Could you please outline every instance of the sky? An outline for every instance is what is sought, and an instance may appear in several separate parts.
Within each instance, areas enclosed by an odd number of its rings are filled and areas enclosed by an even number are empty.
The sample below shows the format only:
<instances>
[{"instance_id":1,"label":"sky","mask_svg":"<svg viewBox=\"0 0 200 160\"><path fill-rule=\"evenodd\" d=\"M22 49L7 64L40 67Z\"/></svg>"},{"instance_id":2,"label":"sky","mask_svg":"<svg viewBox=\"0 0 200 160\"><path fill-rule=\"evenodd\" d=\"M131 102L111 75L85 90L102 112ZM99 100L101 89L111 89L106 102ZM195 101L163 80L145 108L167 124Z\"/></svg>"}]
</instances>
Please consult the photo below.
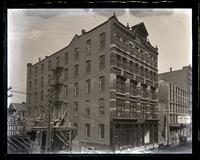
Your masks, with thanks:
<instances>
[{"instance_id":1,"label":"sky","mask_svg":"<svg viewBox=\"0 0 200 160\"><path fill-rule=\"evenodd\" d=\"M8 20L7 29L8 44L7 48L8 80L8 86L12 86L12 91L19 91L23 93L12 92L13 96L8 98L8 105L11 102L20 103L26 100L26 70L27 63L35 64L39 58L43 58L52 54L68 45L76 33L80 36L82 28L88 31L102 23L108 20L108 18L112 16L114 12L119 21L125 25L128 23L130 27L143 21L149 34L148 39L153 46L157 45L159 54L158 59L158 73L169 72L170 66L174 70L180 69L184 66L191 64L192 66L192 13L191 9L8 9L7 16Z\"/></svg>"}]
</instances>

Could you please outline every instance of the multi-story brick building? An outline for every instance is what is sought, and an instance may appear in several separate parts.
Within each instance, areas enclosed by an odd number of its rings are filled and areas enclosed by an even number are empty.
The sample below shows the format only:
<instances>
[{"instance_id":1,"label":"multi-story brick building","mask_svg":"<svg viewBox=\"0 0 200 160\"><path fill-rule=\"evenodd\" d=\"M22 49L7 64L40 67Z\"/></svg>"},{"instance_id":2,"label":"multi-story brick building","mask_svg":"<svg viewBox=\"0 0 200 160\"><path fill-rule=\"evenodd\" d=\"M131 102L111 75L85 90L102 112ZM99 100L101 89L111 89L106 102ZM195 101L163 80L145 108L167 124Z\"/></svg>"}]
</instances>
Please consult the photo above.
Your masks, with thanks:
<instances>
[{"instance_id":1,"label":"multi-story brick building","mask_svg":"<svg viewBox=\"0 0 200 160\"><path fill-rule=\"evenodd\" d=\"M187 124L181 123L178 122L178 116L187 116L188 114L189 109L188 111L189 106L187 102L188 100L188 96L189 92L185 88L177 86L178 85L161 80L159 80L159 96L160 110L161 114L160 115L160 119L159 132L162 133L162 137L164 138L166 142L170 143L174 142L178 142L180 136L186 136L187 134L186 127L187 129Z\"/></svg>"},{"instance_id":2,"label":"multi-story brick building","mask_svg":"<svg viewBox=\"0 0 200 160\"><path fill-rule=\"evenodd\" d=\"M188 66L184 66L182 69L178 70L174 70L173 72L171 67L169 72L162 73L158 75L160 80L163 80L172 83L185 89L186 89L188 94L186 95L188 96L187 101L188 110L188 114L191 118L191 122L192 120L192 68L189 64ZM189 128L188 127L187 136L192 136L192 121Z\"/></svg>"},{"instance_id":3,"label":"multi-story brick building","mask_svg":"<svg viewBox=\"0 0 200 160\"><path fill-rule=\"evenodd\" d=\"M148 33L143 22L132 27L126 26L119 22L115 15L102 24L87 32L83 29L81 35L76 35L67 47L64 48L52 55L47 57L35 64L27 64L27 102L32 116L37 116L41 113L50 108L44 108L48 105L49 100L53 98L52 112L54 117L59 117L67 107L68 110L68 118L71 124L77 127L78 135L79 139L89 144L98 148L105 148L125 146L138 146L157 142L158 118L158 76L157 61L158 51L157 47L153 47L147 38Z\"/></svg>"}]
</instances>

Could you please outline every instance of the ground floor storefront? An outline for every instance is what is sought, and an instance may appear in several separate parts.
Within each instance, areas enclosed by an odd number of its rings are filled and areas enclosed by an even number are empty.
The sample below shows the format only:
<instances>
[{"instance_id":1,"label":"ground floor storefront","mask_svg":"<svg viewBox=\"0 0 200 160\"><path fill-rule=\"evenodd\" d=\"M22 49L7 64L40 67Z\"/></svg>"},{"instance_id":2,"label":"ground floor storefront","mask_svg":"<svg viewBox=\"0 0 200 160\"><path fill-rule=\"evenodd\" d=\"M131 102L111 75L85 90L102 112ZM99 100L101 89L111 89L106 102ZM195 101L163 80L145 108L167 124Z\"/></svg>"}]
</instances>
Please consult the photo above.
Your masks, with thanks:
<instances>
[{"instance_id":1,"label":"ground floor storefront","mask_svg":"<svg viewBox=\"0 0 200 160\"><path fill-rule=\"evenodd\" d=\"M180 136L186 136L187 138L187 132L188 128L185 126L174 127L170 126L169 129L169 143L172 144L178 144L180 139Z\"/></svg>"},{"instance_id":2,"label":"ground floor storefront","mask_svg":"<svg viewBox=\"0 0 200 160\"><path fill-rule=\"evenodd\" d=\"M156 120L114 120L111 125L111 147L113 151L116 150L118 150L126 148L132 148L140 146L143 146L156 143L158 142L158 121Z\"/></svg>"}]
</instances>

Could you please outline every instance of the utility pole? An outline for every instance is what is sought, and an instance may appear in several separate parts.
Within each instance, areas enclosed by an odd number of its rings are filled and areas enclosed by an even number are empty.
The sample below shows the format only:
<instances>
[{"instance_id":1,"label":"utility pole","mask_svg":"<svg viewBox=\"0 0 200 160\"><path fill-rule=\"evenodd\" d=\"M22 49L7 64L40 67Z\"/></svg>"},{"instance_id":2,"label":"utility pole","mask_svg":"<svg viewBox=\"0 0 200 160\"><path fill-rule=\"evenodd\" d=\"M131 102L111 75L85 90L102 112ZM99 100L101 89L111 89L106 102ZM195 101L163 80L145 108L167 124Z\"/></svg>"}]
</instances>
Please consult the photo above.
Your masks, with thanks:
<instances>
[{"instance_id":1,"label":"utility pole","mask_svg":"<svg viewBox=\"0 0 200 160\"><path fill-rule=\"evenodd\" d=\"M48 108L48 115L47 113L48 119L47 131L46 144L46 153L52 152L51 151L51 102L49 99L49 104L46 106L50 106Z\"/></svg>"},{"instance_id":2,"label":"utility pole","mask_svg":"<svg viewBox=\"0 0 200 160\"><path fill-rule=\"evenodd\" d=\"M168 125L168 120L169 112L168 105L166 105L166 114L167 112L166 117L166 125L167 139L167 144L169 144L169 132L168 128L169 130Z\"/></svg>"}]
</instances>

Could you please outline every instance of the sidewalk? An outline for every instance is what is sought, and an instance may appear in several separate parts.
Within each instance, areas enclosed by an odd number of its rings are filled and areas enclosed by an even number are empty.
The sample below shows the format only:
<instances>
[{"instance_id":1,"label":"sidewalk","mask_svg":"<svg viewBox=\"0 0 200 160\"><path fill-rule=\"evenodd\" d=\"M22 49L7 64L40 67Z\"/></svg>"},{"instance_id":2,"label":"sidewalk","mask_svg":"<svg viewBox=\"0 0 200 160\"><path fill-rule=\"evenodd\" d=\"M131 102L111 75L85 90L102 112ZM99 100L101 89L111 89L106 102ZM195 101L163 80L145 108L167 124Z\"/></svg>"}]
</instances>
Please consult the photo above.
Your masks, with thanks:
<instances>
[{"instance_id":1,"label":"sidewalk","mask_svg":"<svg viewBox=\"0 0 200 160\"><path fill-rule=\"evenodd\" d=\"M139 147L129 148L121 151L117 151L114 153L119 154L124 154L122 153L129 154L141 154L145 153L152 152L151 150L153 149L157 149L158 148L158 144L153 144L155 145L152 144L148 145Z\"/></svg>"}]
</instances>

